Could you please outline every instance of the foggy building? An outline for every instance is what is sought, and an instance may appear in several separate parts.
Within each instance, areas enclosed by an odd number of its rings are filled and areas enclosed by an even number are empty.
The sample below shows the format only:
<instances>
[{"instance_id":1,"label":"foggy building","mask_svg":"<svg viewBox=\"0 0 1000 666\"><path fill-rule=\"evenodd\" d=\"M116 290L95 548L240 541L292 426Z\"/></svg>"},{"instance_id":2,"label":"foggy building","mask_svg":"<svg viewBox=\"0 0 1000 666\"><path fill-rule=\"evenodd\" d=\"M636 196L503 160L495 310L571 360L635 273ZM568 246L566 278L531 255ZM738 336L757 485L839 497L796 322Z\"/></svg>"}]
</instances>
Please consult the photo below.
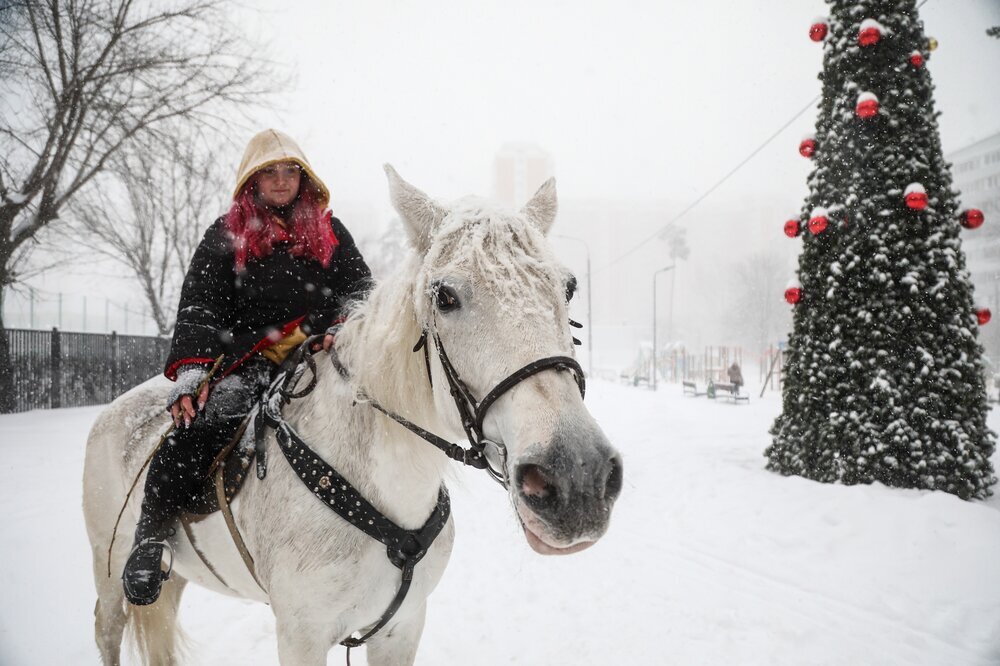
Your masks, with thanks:
<instances>
[{"instance_id":1,"label":"foggy building","mask_svg":"<svg viewBox=\"0 0 1000 666\"><path fill-rule=\"evenodd\" d=\"M551 155L534 143L510 142L503 145L494 159L494 197L497 202L515 209L525 204L543 182L554 175L554 165Z\"/></svg>"},{"instance_id":2,"label":"foggy building","mask_svg":"<svg viewBox=\"0 0 1000 666\"><path fill-rule=\"evenodd\" d=\"M995 319L981 329L982 340L994 371L1000 370L1000 132L953 152L946 157L953 165L952 170L955 188L959 190L962 209L977 208L984 212L985 222L980 228L973 230L964 230L962 234L962 245L967 257L967 265L974 283L976 302L989 308Z\"/></svg>"}]
</instances>

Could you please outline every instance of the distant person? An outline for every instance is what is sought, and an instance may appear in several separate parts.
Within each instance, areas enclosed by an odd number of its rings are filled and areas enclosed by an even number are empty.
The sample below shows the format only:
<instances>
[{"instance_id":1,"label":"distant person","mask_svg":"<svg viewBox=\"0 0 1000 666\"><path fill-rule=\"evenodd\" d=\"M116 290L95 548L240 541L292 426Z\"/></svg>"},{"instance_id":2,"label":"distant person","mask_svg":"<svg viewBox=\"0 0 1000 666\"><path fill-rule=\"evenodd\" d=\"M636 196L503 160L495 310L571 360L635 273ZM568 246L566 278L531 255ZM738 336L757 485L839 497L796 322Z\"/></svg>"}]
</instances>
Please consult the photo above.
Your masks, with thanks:
<instances>
[{"instance_id":1,"label":"distant person","mask_svg":"<svg viewBox=\"0 0 1000 666\"><path fill-rule=\"evenodd\" d=\"M740 388L744 382L740 367L738 363L734 361L728 369L728 375L730 383L734 386L734 393L740 393Z\"/></svg>"},{"instance_id":2,"label":"distant person","mask_svg":"<svg viewBox=\"0 0 1000 666\"><path fill-rule=\"evenodd\" d=\"M346 227L328 210L329 192L294 141L282 132L267 130L253 137L243 156L230 210L210 226L194 255L184 281L165 376L176 382L166 404L175 426L159 448L149 466L134 545L122 575L126 598L135 605L153 604L167 575L161 572L162 553L179 514L192 503L215 455L224 447L269 384L279 364L312 333L324 333L340 315L347 299L366 289L371 274ZM328 350L334 339L328 332L321 345Z\"/></svg>"}]
</instances>

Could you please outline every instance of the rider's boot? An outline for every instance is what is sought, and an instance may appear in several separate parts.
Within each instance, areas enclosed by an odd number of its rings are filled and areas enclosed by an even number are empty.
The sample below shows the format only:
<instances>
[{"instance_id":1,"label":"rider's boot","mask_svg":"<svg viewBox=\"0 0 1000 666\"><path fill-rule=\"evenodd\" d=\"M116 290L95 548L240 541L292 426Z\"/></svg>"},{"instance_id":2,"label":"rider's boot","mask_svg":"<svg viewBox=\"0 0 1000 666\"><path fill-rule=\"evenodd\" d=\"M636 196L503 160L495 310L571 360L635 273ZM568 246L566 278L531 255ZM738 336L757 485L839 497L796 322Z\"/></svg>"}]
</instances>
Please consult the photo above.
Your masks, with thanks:
<instances>
[{"instance_id":1,"label":"rider's boot","mask_svg":"<svg viewBox=\"0 0 1000 666\"><path fill-rule=\"evenodd\" d=\"M132 550L126 562L122 576L124 590L127 600L134 605L148 605L156 601L159 596L163 581L168 579L172 565L172 555L167 571L162 570L161 565L164 548L170 549L167 540L174 532L169 522L154 521L144 511L138 523Z\"/></svg>"}]
</instances>

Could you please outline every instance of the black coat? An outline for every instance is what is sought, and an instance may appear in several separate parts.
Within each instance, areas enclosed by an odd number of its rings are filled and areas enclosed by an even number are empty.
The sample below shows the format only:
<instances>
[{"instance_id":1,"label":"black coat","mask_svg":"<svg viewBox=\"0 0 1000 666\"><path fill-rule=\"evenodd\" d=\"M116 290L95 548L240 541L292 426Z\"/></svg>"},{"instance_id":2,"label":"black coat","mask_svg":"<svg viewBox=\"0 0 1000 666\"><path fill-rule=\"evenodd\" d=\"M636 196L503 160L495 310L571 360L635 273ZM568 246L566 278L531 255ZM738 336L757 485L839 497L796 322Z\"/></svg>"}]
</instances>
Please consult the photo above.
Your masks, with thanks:
<instances>
[{"instance_id":1,"label":"black coat","mask_svg":"<svg viewBox=\"0 0 1000 666\"><path fill-rule=\"evenodd\" d=\"M269 334L280 336L295 328L297 322L306 334L323 332L340 316L347 301L364 295L370 284L370 271L347 229L335 216L332 221L334 234L339 242L327 268L315 260L290 255L288 243L275 243L272 253L260 259L249 257L244 271L236 273L234 253L223 218L219 218L207 231L195 253L183 284L171 349L166 364L165 375L174 380L178 368L187 363L211 364L221 354L225 355L220 371L228 374L264 343Z\"/></svg>"}]
</instances>

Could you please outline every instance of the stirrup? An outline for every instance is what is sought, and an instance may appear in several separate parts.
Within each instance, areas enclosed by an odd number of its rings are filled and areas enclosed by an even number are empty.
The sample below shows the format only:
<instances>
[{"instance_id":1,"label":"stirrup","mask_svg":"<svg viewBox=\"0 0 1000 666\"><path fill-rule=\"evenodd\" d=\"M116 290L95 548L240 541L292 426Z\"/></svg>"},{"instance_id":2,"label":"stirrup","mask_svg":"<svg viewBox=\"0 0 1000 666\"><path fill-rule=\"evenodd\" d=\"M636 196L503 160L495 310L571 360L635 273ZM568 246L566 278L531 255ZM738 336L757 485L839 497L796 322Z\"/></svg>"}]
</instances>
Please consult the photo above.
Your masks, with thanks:
<instances>
[{"instance_id":1,"label":"stirrup","mask_svg":"<svg viewBox=\"0 0 1000 666\"><path fill-rule=\"evenodd\" d=\"M122 575L123 588L127 600L134 605L148 605L153 603L158 599L163 582L167 580L172 572L174 554L171 546L168 542L151 539L145 539L135 545L126 562ZM160 568L164 548L169 552L168 568L165 572ZM139 572L146 570L148 566L149 575L132 581L130 577L138 576ZM153 563L153 553L148 551L150 547L156 550L158 556ZM143 563L138 562L141 557L151 561Z\"/></svg>"}]
</instances>

